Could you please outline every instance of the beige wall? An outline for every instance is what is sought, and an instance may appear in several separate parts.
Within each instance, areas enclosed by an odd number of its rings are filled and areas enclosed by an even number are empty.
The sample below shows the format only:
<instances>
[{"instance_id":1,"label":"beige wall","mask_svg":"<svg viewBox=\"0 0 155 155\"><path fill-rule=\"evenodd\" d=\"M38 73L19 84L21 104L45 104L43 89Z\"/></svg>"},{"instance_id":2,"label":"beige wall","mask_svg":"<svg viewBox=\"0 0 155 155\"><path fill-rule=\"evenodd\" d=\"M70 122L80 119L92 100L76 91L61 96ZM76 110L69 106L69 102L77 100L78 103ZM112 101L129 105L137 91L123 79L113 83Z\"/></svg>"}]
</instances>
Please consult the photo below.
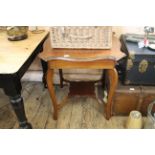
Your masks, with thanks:
<instances>
[{"instance_id":1,"label":"beige wall","mask_svg":"<svg viewBox=\"0 0 155 155\"><path fill-rule=\"evenodd\" d=\"M139 34L143 33L144 26L112 26L113 32L115 32L117 35L118 37L120 34L127 33L137 33ZM40 26L37 28L41 29L45 29L49 30L50 27L48 26L42 27ZM32 28L34 27L29 27Z\"/></svg>"},{"instance_id":2,"label":"beige wall","mask_svg":"<svg viewBox=\"0 0 155 155\"><path fill-rule=\"evenodd\" d=\"M116 36L120 36L121 34L128 33L143 33L143 27L128 27L126 26L122 27L118 26L114 26L113 28L113 32L115 32Z\"/></svg>"},{"instance_id":3,"label":"beige wall","mask_svg":"<svg viewBox=\"0 0 155 155\"><path fill-rule=\"evenodd\" d=\"M142 27L138 26L140 27L136 26L138 27L124 26L113 26L112 30L113 28L113 32L115 32L115 34L118 38L121 34L128 33L133 33L140 34L144 34L144 27L140 26Z\"/></svg>"},{"instance_id":4,"label":"beige wall","mask_svg":"<svg viewBox=\"0 0 155 155\"><path fill-rule=\"evenodd\" d=\"M143 28L144 30L144 26L112 26L113 33L114 31L115 33L115 34L118 38L121 34L128 33L132 33L143 34L144 33ZM38 28L40 29L44 29L48 30L51 28L48 26L43 27L39 26ZM30 27L30 29L34 29L34 27Z\"/></svg>"},{"instance_id":5,"label":"beige wall","mask_svg":"<svg viewBox=\"0 0 155 155\"><path fill-rule=\"evenodd\" d=\"M139 33L143 32L143 28L145 27L142 26L112 26L113 30L117 32L135 32ZM45 27L41 26L38 26L39 29L48 29L51 27L47 26L43 26ZM30 30L32 28L33 30L34 26L30 26Z\"/></svg>"}]
</instances>

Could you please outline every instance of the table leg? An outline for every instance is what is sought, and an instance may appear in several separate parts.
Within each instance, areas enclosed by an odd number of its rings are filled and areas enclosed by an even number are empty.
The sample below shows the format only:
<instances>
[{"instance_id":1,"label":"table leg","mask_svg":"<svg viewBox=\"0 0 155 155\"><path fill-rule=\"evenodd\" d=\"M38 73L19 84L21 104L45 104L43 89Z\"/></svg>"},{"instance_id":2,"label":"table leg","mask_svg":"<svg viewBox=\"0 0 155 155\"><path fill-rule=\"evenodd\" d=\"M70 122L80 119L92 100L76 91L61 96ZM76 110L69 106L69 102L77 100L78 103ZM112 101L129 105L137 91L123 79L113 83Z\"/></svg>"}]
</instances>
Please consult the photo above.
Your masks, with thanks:
<instances>
[{"instance_id":1,"label":"table leg","mask_svg":"<svg viewBox=\"0 0 155 155\"><path fill-rule=\"evenodd\" d=\"M13 77L13 75L7 78L3 79L3 88L6 95L9 96L10 100L10 102L16 115L19 122L19 124L20 128L25 129L31 129L32 127L30 123L28 123L25 113L24 105L23 100L23 98L21 96L21 90L22 88L21 83L19 78L18 80L18 76L14 75Z\"/></svg>"},{"instance_id":2,"label":"table leg","mask_svg":"<svg viewBox=\"0 0 155 155\"><path fill-rule=\"evenodd\" d=\"M60 81L60 87L63 88L63 81L64 81L63 77L63 73L62 69L59 69L59 73Z\"/></svg>"},{"instance_id":3,"label":"table leg","mask_svg":"<svg viewBox=\"0 0 155 155\"><path fill-rule=\"evenodd\" d=\"M27 122L27 118L26 118L24 106L23 99L21 96L22 95L17 95L15 96L10 96L10 101L16 115L18 119L20 128L25 129L30 129L32 128L31 124Z\"/></svg>"},{"instance_id":4,"label":"table leg","mask_svg":"<svg viewBox=\"0 0 155 155\"><path fill-rule=\"evenodd\" d=\"M48 66L47 68L47 62L46 62L42 60L41 61L43 72L43 74L42 81L44 85L44 88L47 88L46 77L47 70Z\"/></svg>"},{"instance_id":5,"label":"table leg","mask_svg":"<svg viewBox=\"0 0 155 155\"><path fill-rule=\"evenodd\" d=\"M107 102L105 111L106 113L106 119L109 120L112 114L112 107L113 97L118 81L118 74L115 68L113 69L111 69L107 70L109 80L110 84L108 96L108 102Z\"/></svg>"},{"instance_id":6,"label":"table leg","mask_svg":"<svg viewBox=\"0 0 155 155\"><path fill-rule=\"evenodd\" d=\"M54 73L54 69L48 69L47 72L47 84L50 95L52 102L54 110L53 117L54 120L57 120L58 116L58 106L55 92L53 84Z\"/></svg>"}]
</instances>

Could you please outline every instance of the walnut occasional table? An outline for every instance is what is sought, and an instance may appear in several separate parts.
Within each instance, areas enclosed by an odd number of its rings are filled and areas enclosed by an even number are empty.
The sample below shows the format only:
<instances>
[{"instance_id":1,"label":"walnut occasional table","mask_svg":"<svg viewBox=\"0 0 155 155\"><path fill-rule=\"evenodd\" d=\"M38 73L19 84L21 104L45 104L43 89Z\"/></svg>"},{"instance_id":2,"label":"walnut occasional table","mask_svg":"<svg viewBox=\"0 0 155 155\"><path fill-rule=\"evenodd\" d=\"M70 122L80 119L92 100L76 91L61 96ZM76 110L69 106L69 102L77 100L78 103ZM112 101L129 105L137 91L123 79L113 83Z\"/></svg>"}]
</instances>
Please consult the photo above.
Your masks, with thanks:
<instances>
[{"instance_id":1,"label":"walnut occasional table","mask_svg":"<svg viewBox=\"0 0 155 155\"><path fill-rule=\"evenodd\" d=\"M51 49L51 51L39 53L39 57L48 63L47 78L46 76L47 84L48 88L52 102L54 110L53 114L53 118L56 120L58 117L58 110L62 107L64 102L60 104L58 104L55 93L53 82L54 69L74 69L72 68L79 69L105 69L107 73L109 79L110 85L107 102L105 105L105 115L106 119L110 119L110 118L112 114L112 101L114 92L117 85L118 79L118 75L116 70L115 67L117 61L125 56L125 54L120 51L120 43L118 39L114 38L113 39L113 45L111 49L109 50L104 50L84 49Z\"/></svg>"},{"instance_id":2,"label":"walnut occasional table","mask_svg":"<svg viewBox=\"0 0 155 155\"><path fill-rule=\"evenodd\" d=\"M34 34L30 32L28 32L28 38L24 40L16 41L8 41L6 32L0 32L0 88L4 88L3 89L6 95L10 97L10 102L14 110L18 120L20 128L32 128L32 127L30 123L28 123L25 113L23 99L21 96L21 91L22 87L21 82L20 80L31 64L37 55L39 53L43 51L43 45L49 34L49 32L45 31L45 32L38 34ZM43 71L47 70L46 69L46 66L43 61L42 66L43 64Z\"/></svg>"}]
</instances>

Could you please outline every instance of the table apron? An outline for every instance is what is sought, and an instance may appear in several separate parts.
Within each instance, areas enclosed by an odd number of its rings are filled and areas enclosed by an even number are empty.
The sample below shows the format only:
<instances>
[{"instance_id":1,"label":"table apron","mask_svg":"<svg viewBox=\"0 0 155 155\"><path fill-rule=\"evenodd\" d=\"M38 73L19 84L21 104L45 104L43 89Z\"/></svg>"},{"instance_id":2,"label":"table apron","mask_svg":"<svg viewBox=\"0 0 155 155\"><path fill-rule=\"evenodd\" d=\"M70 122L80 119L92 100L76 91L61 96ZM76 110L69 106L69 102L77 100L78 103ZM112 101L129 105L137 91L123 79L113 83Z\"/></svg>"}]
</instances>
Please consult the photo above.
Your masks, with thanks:
<instances>
[{"instance_id":1,"label":"table apron","mask_svg":"<svg viewBox=\"0 0 155 155\"><path fill-rule=\"evenodd\" d=\"M88 61L74 61L58 60L50 60L52 61L48 61L48 68L53 69L72 69L70 68L74 69L72 68L77 69L89 69L87 68L92 69L113 69L115 66L116 62L113 60L104 60Z\"/></svg>"}]
</instances>

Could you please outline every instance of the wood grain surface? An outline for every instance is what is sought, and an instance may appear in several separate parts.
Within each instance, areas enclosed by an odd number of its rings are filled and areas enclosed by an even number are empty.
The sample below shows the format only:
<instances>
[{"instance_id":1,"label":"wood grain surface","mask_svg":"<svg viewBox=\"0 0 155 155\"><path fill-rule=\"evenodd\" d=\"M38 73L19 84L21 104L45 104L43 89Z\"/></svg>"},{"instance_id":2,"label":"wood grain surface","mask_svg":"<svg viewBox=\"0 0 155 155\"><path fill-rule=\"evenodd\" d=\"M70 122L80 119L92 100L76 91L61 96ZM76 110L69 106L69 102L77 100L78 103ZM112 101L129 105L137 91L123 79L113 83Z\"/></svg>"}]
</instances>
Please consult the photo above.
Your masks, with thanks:
<instances>
[{"instance_id":1,"label":"wood grain surface","mask_svg":"<svg viewBox=\"0 0 155 155\"><path fill-rule=\"evenodd\" d=\"M26 114L29 121L31 122L34 129L89 129L87 128L95 129L99 129L120 128L124 128L124 125L127 119L127 117L116 116L111 118L108 122L103 115L103 105L98 103L96 99L89 97L73 96L75 97L68 98L67 104L61 109L60 108L59 116L57 121L53 120L52 113L53 106L51 109L50 97L47 89L44 89L43 84L38 82L24 82L23 84L22 82L23 88L22 95L24 99ZM11 106L10 107L9 102L8 100L2 92L1 90L0 93L1 95L0 104L4 105L0 108L0 128L18 128L18 123ZM55 86L55 91L59 101L60 100L69 92L67 92L69 88L68 86L64 86L64 88L60 88L59 86Z\"/></svg>"},{"instance_id":2,"label":"wood grain surface","mask_svg":"<svg viewBox=\"0 0 155 155\"><path fill-rule=\"evenodd\" d=\"M39 44L45 37L48 33L48 31L45 31L45 32L38 34L34 34L31 32L28 33L28 38L24 40L16 41L10 41L7 39L7 35L6 32L0 32L0 74L4 74L13 73L17 72L19 69L25 62L30 56Z\"/></svg>"}]
</instances>

